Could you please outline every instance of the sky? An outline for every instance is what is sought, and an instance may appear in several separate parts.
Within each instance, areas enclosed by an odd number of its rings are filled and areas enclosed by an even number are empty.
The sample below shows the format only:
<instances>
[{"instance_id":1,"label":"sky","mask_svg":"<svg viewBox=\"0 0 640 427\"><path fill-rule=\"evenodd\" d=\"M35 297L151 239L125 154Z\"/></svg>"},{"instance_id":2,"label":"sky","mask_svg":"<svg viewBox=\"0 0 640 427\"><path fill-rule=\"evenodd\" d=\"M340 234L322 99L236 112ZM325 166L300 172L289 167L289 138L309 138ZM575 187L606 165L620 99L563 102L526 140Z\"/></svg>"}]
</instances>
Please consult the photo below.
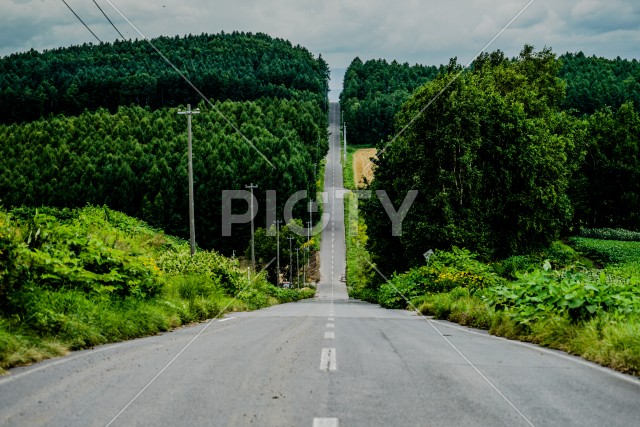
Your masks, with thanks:
<instances>
[{"instance_id":1,"label":"sky","mask_svg":"<svg viewBox=\"0 0 640 427\"><path fill-rule=\"evenodd\" d=\"M138 32L113 9L112 4L146 37L241 31L266 33L304 46L315 55L322 54L332 69L332 98L337 98L344 70L356 56L363 60L381 58L414 64L440 65L455 56L460 63L467 64L488 44L486 51L501 49L509 56L516 56L526 43L540 49L547 46L559 53L582 51L586 54L608 57L640 58L640 0L630 0L422 0L268 0L95 0L127 38L141 38ZM0 56L31 49L40 50L91 42L96 40L65 5L62 0L0 0ZM65 0L96 34L102 41L114 41L118 35L91 0ZM520 12L519 17L507 26Z\"/></svg>"}]
</instances>

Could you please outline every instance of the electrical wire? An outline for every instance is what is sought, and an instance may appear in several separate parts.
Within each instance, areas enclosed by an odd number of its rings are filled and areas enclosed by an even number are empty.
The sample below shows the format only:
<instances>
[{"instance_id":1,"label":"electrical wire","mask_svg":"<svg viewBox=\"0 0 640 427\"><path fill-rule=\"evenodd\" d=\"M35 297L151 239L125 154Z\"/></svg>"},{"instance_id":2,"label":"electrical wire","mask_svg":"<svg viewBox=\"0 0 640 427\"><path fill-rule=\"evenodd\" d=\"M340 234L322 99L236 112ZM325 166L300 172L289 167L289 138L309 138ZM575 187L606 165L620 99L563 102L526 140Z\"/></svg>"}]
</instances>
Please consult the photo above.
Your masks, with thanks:
<instances>
[{"instance_id":1,"label":"electrical wire","mask_svg":"<svg viewBox=\"0 0 640 427\"><path fill-rule=\"evenodd\" d=\"M118 29L104 11L95 0L93 0L93 2L102 13L111 25L122 38L123 40L127 40L126 39L124 36Z\"/></svg>"},{"instance_id":2,"label":"electrical wire","mask_svg":"<svg viewBox=\"0 0 640 427\"><path fill-rule=\"evenodd\" d=\"M101 44L102 42L97 36L88 26L76 13L67 3L65 0L61 0L67 7L85 27Z\"/></svg>"}]
</instances>

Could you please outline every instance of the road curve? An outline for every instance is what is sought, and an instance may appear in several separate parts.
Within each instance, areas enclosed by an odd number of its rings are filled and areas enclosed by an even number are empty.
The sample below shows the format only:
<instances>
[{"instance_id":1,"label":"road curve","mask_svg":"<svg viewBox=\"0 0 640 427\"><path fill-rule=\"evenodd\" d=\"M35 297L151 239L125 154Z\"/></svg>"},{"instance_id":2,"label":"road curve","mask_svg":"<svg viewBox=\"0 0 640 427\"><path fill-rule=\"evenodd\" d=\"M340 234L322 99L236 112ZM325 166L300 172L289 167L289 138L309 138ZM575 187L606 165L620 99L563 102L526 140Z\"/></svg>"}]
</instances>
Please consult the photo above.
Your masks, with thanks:
<instances>
[{"instance_id":1,"label":"road curve","mask_svg":"<svg viewBox=\"0 0 640 427\"><path fill-rule=\"evenodd\" d=\"M331 226L325 229L322 241L322 279L315 299L244 313L155 336L78 352L32 366L14 369L0 380L0 425L23 426L155 426L162 425L217 426L533 426L640 426L640 383L637 378L623 375L565 354L491 336L486 333L428 319L406 311L386 310L374 305L348 299L343 283L339 281L344 269L344 231L341 202L330 197L324 211L333 211ZM330 105L332 139L325 179L328 195L342 184L337 151L337 104Z\"/></svg>"}]
</instances>

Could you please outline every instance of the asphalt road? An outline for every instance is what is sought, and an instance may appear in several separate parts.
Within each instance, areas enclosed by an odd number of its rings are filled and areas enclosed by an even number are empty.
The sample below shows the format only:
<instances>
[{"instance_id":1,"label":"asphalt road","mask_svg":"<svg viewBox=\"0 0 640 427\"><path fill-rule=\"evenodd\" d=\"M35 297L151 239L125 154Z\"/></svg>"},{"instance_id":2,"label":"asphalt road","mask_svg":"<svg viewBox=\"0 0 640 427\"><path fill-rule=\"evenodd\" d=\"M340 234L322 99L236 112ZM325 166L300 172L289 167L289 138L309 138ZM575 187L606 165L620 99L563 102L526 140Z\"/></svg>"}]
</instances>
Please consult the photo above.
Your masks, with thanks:
<instances>
[{"instance_id":1,"label":"asphalt road","mask_svg":"<svg viewBox=\"0 0 640 427\"><path fill-rule=\"evenodd\" d=\"M322 281L315 299L242 314L151 337L74 353L70 356L12 370L8 376L0 379L0 424L27 426L247 426L544 426L640 426L640 381L558 352L489 336L485 333L427 319L406 311L390 310L348 299L341 278L344 270L344 230L340 200L333 205L330 197L328 207L334 214L330 226L325 229L322 246ZM332 140L326 179L328 193L341 182L335 136ZM337 105L331 105L332 131L336 132Z\"/></svg>"}]
</instances>

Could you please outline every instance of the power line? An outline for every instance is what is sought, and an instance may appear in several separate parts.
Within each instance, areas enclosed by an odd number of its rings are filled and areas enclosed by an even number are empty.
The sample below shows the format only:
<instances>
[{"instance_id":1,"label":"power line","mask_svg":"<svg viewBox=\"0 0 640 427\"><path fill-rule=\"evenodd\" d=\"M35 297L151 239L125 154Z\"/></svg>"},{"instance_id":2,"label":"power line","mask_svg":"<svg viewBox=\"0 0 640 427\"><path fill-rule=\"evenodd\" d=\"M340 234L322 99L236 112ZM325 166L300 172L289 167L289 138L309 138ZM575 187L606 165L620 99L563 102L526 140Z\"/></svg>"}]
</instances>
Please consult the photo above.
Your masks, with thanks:
<instances>
[{"instance_id":1,"label":"power line","mask_svg":"<svg viewBox=\"0 0 640 427\"><path fill-rule=\"evenodd\" d=\"M67 3L65 0L61 0L67 7L86 28L101 44L102 42L97 36L88 26L76 13Z\"/></svg>"},{"instance_id":2,"label":"power line","mask_svg":"<svg viewBox=\"0 0 640 427\"><path fill-rule=\"evenodd\" d=\"M93 2L98 8L111 25L122 38L123 40L127 40L114 24L103 10L96 1L97 0L93 0Z\"/></svg>"}]
</instances>

